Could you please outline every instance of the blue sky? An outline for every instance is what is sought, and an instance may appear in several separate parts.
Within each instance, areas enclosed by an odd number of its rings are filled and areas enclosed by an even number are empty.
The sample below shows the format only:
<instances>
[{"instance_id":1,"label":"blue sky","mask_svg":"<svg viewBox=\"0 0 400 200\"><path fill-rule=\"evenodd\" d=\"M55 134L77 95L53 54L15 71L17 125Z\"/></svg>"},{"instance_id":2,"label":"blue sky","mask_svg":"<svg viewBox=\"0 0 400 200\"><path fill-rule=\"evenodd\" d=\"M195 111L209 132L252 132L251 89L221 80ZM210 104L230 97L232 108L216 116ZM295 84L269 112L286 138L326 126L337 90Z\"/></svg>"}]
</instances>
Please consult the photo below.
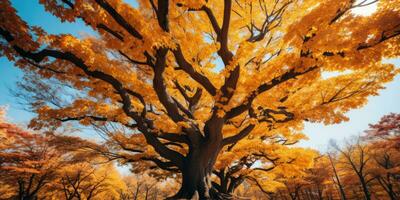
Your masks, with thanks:
<instances>
[{"instance_id":1,"label":"blue sky","mask_svg":"<svg viewBox=\"0 0 400 200\"><path fill-rule=\"evenodd\" d=\"M76 36L78 36L83 33L93 33L92 29L85 26L83 22L79 21L75 23L60 23L60 21L49 13L45 12L44 7L36 1L28 0L30 1L22 0L11 0L12 4L17 10L18 14L26 21L31 25L37 25L42 27L49 33L57 34L58 33L64 33L68 32ZM0 71L1 75L0 84L0 105L8 105L8 118L15 122L20 123L27 123L33 114L24 111L19 104L16 103L14 99L9 90L14 90L16 81L22 77L22 71L15 67L13 63L8 61L5 57L0 57Z\"/></svg>"},{"instance_id":2,"label":"blue sky","mask_svg":"<svg viewBox=\"0 0 400 200\"><path fill-rule=\"evenodd\" d=\"M322 124L316 124L306 123L304 132L309 137L309 141L304 141L299 144L302 146L311 147L319 149L323 151L326 149L329 139L341 140L352 135L362 133L362 131L368 128L368 124L377 122L380 117L391 112L396 112L400 113L400 103L398 103L400 99L400 77L398 76L394 81L386 85L386 89L380 91L380 96L374 96L369 98L369 103L361 109L350 111L348 114L350 121L335 125L326 126ZM58 19L48 13L44 12L44 8L35 1L17 0L11 0L13 4L22 18L27 21L30 25L39 25L45 28L48 33L69 33L78 36L84 33L94 33L91 29L84 26L82 22L70 23L60 23ZM33 115L23 110L15 101L9 90L15 90L15 84L22 76L22 72L4 57L0 57L0 105L8 105L8 118L16 123L27 123ZM373 11L372 7L362 10L358 10L357 14L364 14ZM390 61L400 67L400 59ZM134 0L129 0L130 3L135 4Z\"/></svg>"}]
</instances>

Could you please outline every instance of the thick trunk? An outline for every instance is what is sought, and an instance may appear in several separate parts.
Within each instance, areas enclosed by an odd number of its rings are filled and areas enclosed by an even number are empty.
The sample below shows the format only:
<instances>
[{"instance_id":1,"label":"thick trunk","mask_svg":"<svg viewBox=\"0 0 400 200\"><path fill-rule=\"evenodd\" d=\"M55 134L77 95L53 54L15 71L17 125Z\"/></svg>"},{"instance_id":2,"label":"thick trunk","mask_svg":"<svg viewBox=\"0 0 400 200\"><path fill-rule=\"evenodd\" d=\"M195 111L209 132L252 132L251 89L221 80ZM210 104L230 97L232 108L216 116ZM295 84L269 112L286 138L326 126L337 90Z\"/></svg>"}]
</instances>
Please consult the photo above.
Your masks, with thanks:
<instances>
[{"instance_id":1,"label":"thick trunk","mask_svg":"<svg viewBox=\"0 0 400 200\"><path fill-rule=\"evenodd\" d=\"M211 144L209 145L202 145L202 147L197 149L193 148L189 152L184 161L184 165L182 171L182 184L180 189L178 193L167 199L191 199L195 196L198 196L199 199L221 199L219 192L212 187L211 181L211 177L212 169L214 165L216 158L220 150L219 144Z\"/></svg>"},{"instance_id":2,"label":"thick trunk","mask_svg":"<svg viewBox=\"0 0 400 200\"><path fill-rule=\"evenodd\" d=\"M204 133L198 133L196 138L193 134L190 138L191 142L189 146L189 153L185 156L182 167L181 165L182 180L182 184L178 193L167 199L192 199L196 194L200 200L206 199L224 199L218 191L213 188L211 178L212 170L222 146L222 130L224 119L220 118L214 113L212 117L206 122L204 129Z\"/></svg>"},{"instance_id":3,"label":"thick trunk","mask_svg":"<svg viewBox=\"0 0 400 200\"><path fill-rule=\"evenodd\" d=\"M211 199L211 185L209 184L210 180L210 175L207 171L207 169L203 166L197 165L199 166L191 165L191 167L189 167L182 173L183 177L182 185L179 191L175 196L173 199L177 198L190 199L197 194L200 199Z\"/></svg>"}]
</instances>

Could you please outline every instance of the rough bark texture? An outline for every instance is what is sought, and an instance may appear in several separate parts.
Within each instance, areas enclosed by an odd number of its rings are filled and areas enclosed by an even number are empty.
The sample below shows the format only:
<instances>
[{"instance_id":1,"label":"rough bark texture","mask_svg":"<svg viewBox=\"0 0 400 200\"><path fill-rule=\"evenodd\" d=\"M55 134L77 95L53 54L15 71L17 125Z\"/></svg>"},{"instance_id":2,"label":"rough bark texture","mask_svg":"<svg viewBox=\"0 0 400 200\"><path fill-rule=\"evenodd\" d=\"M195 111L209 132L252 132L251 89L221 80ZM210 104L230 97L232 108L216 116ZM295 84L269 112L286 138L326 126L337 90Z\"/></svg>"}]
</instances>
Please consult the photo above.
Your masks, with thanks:
<instances>
[{"instance_id":1,"label":"rough bark texture","mask_svg":"<svg viewBox=\"0 0 400 200\"><path fill-rule=\"evenodd\" d=\"M207 145L203 145L199 148L193 148L189 153L184 160L184 163L182 171L182 184L180 189L177 194L168 199L190 199L197 194L200 199L218 199L218 193L212 186L210 177L212 172L212 169L214 164L220 148L218 143L207 142Z\"/></svg>"}]
</instances>

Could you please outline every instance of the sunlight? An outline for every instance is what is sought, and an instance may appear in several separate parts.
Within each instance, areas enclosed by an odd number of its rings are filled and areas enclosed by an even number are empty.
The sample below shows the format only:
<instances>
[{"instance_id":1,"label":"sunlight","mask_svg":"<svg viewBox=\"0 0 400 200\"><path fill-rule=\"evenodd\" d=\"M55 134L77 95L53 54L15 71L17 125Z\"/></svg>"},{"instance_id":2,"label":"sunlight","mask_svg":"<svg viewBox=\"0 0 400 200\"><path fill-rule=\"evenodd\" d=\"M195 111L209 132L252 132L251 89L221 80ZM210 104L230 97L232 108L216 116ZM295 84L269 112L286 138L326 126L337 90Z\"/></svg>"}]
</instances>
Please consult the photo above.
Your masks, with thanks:
<instances>
[{"instance_id":1,"label":"sunlight","mask_svg":"<svg viewBox=\"0 0 400 200\"><path fill-rule=\"evenodd\" d=\"M0 199L119 200L188 199L272 199L276 200L331 199L400 199L400 187L397 180L400 173L400 153L399 148L400 134L400 91L400 19L399 0L257 0L227 0L221 1L169 0L42 0L38 1L0 0Z\"/></svg>"},{"instance_id":2,"label":"sunlight","mask_svg":"<svg viewBox=\"0 0 400 200\"><path fill-rule=\"evenodd\" d=\"M375 0L357 0L355 4L357 4L356 5L361 3L366 6L357 7L353 9L352 8L352 13L356 15L363 16L369 16L373 14L377 9L377 2L373 3ZM368 5L366 5L370 3L372 3L373 4Z\"/></svg>"},{"instance_id":3,"label":"sunlight","mask_svg":"<svg viewBox=\"0 0 400 200\"><path fill-rule=\"evenodd\" d=\"M326 80L327 79L335 77L342 75L346 75L351 73L354 71L350 70L347 70L343 71L324 71L321 73L322 79Z\"/></svg>"}]
</instances>

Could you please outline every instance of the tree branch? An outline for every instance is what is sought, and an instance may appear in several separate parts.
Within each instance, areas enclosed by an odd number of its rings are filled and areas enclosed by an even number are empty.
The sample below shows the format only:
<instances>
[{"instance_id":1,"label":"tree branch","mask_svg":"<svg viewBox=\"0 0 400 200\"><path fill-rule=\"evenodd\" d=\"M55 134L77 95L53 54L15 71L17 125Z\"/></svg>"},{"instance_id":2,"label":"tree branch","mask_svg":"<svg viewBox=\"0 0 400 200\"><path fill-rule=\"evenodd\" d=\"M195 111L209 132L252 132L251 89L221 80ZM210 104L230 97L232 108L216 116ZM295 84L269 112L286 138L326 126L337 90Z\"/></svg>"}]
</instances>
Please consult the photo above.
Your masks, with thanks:
<instances>
[{"instance_id":1,"label":"tree branch","mask_svg":"<svg viewBox=\"0 0 400 200\"><path fill-rule=\"evenodd\" d=\"M225 138L222 140L222 144L223 146L234 143L242 139L248 135L249 135L252 130L254 129L255 125L251 124L245 128L235 135Z\"/></svg>"},{"instance_id":2,"label":"tree branch","mask_svg":"<svg viewBox=\"0 0 400 200\"><path fill-rule=\"evenodd\" d=\"M216 89L215 87L206 76L196 71L190 63L185 59L181 49L179 45L178 46L175 50L172 51L176 60L176 61L180 68L188 74L192 78L202 86L204 87L209 94L213 96L216 95Z\"/></svg>"},{"instance_id":3,"label":"tree branch","mask_svg":"<svg viewBox=\"0 0 400 200\"><path fill-rule=\"evenodd\" d=\"M106 0L95 0L95 2L105 10L106 10L109 15L122 27L129 33L134 37L140 40L144 39L143 38L143 36L124 19Z\"/></svg>"},{"instance_id":4,"label":"tree branch","mask_svg":"<svg viewBox=\"0 0 400 200\"><path fill-rule=\"evenodd\" d=\"M167 140L173 142L177 142L184 143L188 144L189 142L188 138L184 135L177 134L173 133L165 133L163 132L156 136L159 138Z\"/></svg>"},{"instance_id":5,"label":"tree branch","mask_svg":"<svg viewBox=\"0 0 400 200\"><path fill-rule=\"evenodd\" d=\"M184 120L184 118L179 112L177 104L173 101L172 97L167 93L167 89L164 82L163 73L165 69L166 65L166 56L168 49L158 49L156 55L156 61L154 66L153 67L154 74L153 81L153 87L161 103L165 108L167 111L169 117L175 122L185 121Z\"/></svg>"},{"instance_id":6,"label":"tree branch","mask_svg":"<svg viewBox=\"0 0 400 200\"><path fill-rule=\"evenodd\" d=\"M165 162L157 158L153 157L142 157L141 160L150 161L151 161L157 165L158 167L164 170L171 171L176 171L178 170L174 164L175 163L169 162Z\"/></svg>"},{"instance_id":7,"label":"tree branch","mask_svg":"<svg viewBox=\"0 0 400 200\"><path fill-rule=\"evenodd\" d=\"M295 69L292 69L278 77L277 77L266 83L262 84L255 90L248 95L246 99L247 103L244 103L231 109L231 110L226 113L225 118L227 120L231 119L241 114L251 108L251 105L253 101L258 95L271 89L280 84L292 79L294 79L299 76L303 75L314 70L318 68L318 66L313 66L304 71L300 72L296 72Z\"/></svg>"},{"instance_id":8,"label":"tree branch","mask_svg":"<svg viewBox=\"0 0 400 200\"><path fill-rule=\"evenodd\" d=\"M382 31L381 37L378 40L371 43L367 43L361 44L357 47L357 50L361 50L369 48L377 45L387 40L397 36L400 35L400 23L393 28L393 30L386 31ZM391 32L392 33L387 33L387 32Z\"/></svg>"},{"instance_id":9,"label":"tree branch","mask_svg":"<svg viewBox=\"0 0 400 200\"><path fill-rule=\"evenodd\" d=\"M147 142L154 147L155 151L164 157L176 163L181 167L183 163L183 156L179 153L175 151L168 148L159 141L153 132L148 132L151 125L147 119L143 119L137 112L132 111L132 105L131 100L129 96L129 92L123 87L122 83L118 81L115 77L97 70L92 70L85 64L83 60L79 58L75 55L69 52L63 52L56 50L48 49L44 49L38 52L32 52L26 51L20 47L16 45L12 45L15 51L22 57L30 59L38 63L47 57L52 57L58 59L69 61L82 70L85 74L89 76L103 81L109 84L117 91L120 96L122 100L122 107L124 112L130 117L136 121L138 125L138 129L143 133L145 137ZM10 44L14 40L13 36L7 31L1 28L0 29L0 33Z\"/></svg>"}]
</instances>

